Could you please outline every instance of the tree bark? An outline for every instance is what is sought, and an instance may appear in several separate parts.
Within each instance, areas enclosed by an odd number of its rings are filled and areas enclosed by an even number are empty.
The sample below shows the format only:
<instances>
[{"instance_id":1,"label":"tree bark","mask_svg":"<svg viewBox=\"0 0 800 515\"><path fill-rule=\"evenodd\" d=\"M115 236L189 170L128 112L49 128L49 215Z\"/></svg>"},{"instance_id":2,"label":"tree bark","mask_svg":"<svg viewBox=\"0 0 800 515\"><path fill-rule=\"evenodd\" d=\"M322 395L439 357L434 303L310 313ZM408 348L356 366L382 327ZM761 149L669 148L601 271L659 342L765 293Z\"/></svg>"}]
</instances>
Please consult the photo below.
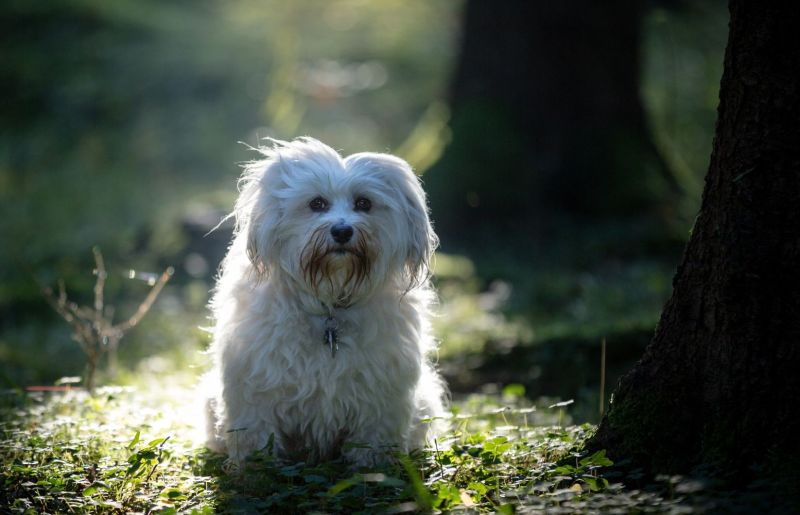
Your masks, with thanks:
<instances>
[{"instance_id":1,"label":"tree bark","mask_svg":"<svg viewBox=\"0 0 800 515\"><path fill-rule=\"evenodd\" d=\"M721 86L716 133L701 209L654 337L640 362L620 381L609 410L590 446L605 449L616 459L627 458L653 472L686 473L702 466L703 470L731 474L743 481L767 472L797 474L800 433L800 39L800 9L788 2L730 1L730 31Z\"/></svg>"},{"instance_id":2,"label":"tree bark","mask_svg":"<svg viewBox=\"0 0 800 515\"><path fill-rule=\"evenodd\" d=\"M669 174L650 137L639 95L639 55L641 18L645 8L641 0L551 2L526 0L497 2L467 1L461 51L450 89L453 139L441 162L426 174L426 184L440 229L447 233L482 223L494 228L513 222L528 228L544 214L556 211L571 215L616 216L642 213L663 197Z\"/></svg>"}]
</instances>

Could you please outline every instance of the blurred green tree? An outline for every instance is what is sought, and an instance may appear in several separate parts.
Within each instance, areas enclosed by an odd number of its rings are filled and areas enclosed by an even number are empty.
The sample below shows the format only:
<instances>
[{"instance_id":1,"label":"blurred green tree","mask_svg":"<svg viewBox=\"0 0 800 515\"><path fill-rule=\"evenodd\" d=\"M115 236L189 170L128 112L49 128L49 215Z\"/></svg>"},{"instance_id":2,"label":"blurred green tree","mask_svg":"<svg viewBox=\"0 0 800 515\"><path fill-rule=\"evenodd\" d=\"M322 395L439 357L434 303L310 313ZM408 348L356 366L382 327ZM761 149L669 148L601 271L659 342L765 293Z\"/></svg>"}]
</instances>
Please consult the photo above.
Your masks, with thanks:
<instances>
[{"instance_id":1,"label":"blurred green tree","mask_svg":"<svg viewBox=\"0 0 800 515\"><path fill-rule=\"evenodd\" d=\"M639 96L641 23L645 3L639 0L560 2L513 1L493 2L467 1L461 51L451 86L453 141L438 164L425 177L439 229L450 234L468 234L477 226L487 226L496 231L508 227L524 228L525 233L537 232L554 214L595 219L636 216L655 213L669 204L669 194L676 191L676 183L652 141Z\"/></svg>"},{"instance_id":2,"label":"blurred green tree","mask_svg":"<svg viewBox=\"0 0 800 515\"><path fill-rule=\"evenodd\" d=\"M231 66L228 55L250 49L249 41L222 30L226 19L216 20L210 13L219 8L212 2L112 2L89 0L81 2L59 1L43 4L11 0L0 9L0 117L0 195L6 214L0 221L0 234L9 239L7 250L20 260L35 265L60 263L65 256L82 256L94 244L103 243L111 255L148 247L156 253L167 253L180 246L174 234L164 236L166 211L205 187L236 159L230 140L220 141L219 133L241 134L241 126L258 126L259 117L238 87L250 74L245 65ZM17 278L4 266L5 284L17 284ZM224 103L226 109L197 109ZM201 35L205 52L195 51ZM11 296L0 288L0 302Z\"/></svg>"},{"instance_id":3,"label":"blurred green tree","mask_svg":"<svg viewBox=\"0 0 800 515\"><path fill-rule=\"evenodd\" d=\"M800 148L800 40L797 36L800 10L788 3L758 4L741 0L730 1L730 29L721 87L716 134L701 209L674 282L673 294L664 309L657 331L642 360L621 380L608 413L600 425L593 446L606 449L614 459L625 458L656 473L687 473L699 466L743 483L770 475L784 478L794 491L781 490L778 499L786 503L786 493L797 493L797 477L800 460L798 401L800 397L800 315Z\"/></svg>"}]
</instances>

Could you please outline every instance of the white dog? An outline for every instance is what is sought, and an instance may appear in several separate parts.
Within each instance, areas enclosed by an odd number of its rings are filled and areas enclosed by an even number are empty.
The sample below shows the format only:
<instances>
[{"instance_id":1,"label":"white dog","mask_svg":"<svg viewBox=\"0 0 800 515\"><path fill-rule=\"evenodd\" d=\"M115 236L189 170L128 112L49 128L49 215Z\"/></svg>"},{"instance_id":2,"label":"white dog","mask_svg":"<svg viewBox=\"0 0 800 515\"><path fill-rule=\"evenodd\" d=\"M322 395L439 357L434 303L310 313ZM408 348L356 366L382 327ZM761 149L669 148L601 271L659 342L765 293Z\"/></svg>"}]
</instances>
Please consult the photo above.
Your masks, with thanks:
<instances>
[{"instance_id":1,"label":"white dog","mask_svg":"<svg viewBox=\"0 0 800 515\"><path fill-rule=\"evenodd\" d=\"M240 196L235 206L236 234L223 264L211 305L215 322L211 351L215 365L211 375L217 387L209 406L208 447L228 454L235 465L271 441L278 456L316 461L343 456L356 465L371 465L387 461L390 451L407 451L423 446L433 433L429 418L443 416L444 386L427 357L436 348L429 327L429 307L435 297L429 285L428 263L438 242L429 221L425 195L415 174L404 160L387 154L359 153L343 159L333 149L312 138L303 138L288 142L273 141L273 147L258 149L266 158L248 165L240 182Z\"/></svg>"}]
</instances>

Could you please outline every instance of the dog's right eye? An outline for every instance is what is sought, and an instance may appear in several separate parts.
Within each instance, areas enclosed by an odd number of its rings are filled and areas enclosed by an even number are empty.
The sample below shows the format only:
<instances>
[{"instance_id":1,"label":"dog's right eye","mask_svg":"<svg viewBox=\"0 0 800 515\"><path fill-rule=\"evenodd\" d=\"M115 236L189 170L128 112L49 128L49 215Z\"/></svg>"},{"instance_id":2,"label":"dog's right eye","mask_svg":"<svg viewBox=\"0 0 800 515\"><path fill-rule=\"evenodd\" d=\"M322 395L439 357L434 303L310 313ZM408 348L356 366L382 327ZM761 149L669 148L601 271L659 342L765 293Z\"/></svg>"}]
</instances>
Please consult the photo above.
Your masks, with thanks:
<instances>
[{"instance_id":1,"label":"dog's right eye","mask_svg":"<svg viewBox=\"0 0 800 515\"><path fill-rule=\"evenodd\" d=\"M328 206L328 201L321 197L315 197L309 204L310 209L315 212L322 212L327 210Z\"/></svg>"}]
</instances>

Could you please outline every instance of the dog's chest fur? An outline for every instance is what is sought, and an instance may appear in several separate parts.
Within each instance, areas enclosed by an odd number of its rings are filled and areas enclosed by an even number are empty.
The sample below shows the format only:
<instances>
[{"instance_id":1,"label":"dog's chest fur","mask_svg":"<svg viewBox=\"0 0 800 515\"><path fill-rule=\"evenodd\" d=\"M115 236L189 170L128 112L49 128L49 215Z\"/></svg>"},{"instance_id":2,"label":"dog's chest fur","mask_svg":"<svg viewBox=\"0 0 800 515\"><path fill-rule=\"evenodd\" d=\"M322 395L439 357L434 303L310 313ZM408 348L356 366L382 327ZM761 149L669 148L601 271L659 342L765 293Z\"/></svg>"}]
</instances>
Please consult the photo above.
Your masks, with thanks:
<instances>
[{"instance_id":1,"label":"dog's chest fur","mask_svg":"<svg viewBox=\"0 0 800 515\"><path fill-rule=\"evenodd\" d=\"M243 333L237 336L238 343L223 361L230 375L238 375L247 386L245 390L251 392L251 398L244 400L260 407L262 418L278 425L274 429L287 452L300 456L304 449L313 449L315 459L325 459L336 455L342 442L353 434L363 433L364 426L380 422L371 419L371 414L383 412L385 403L403 399L398 405L411 406L412 402L404 397L414 396L413 386L418 380L421 355L420 341L421 327L407 322L418 311L411 305L417 300L412 296L400 300L375 296L367 305L335 310L339 349L334 358L324 338L327 315L286 309L284 297L272 296L267 288L260 293L268 297L252 303L239 327ZM283 320L277 320L277 313L282 313Z\"/></svg>"}]
</instances>

